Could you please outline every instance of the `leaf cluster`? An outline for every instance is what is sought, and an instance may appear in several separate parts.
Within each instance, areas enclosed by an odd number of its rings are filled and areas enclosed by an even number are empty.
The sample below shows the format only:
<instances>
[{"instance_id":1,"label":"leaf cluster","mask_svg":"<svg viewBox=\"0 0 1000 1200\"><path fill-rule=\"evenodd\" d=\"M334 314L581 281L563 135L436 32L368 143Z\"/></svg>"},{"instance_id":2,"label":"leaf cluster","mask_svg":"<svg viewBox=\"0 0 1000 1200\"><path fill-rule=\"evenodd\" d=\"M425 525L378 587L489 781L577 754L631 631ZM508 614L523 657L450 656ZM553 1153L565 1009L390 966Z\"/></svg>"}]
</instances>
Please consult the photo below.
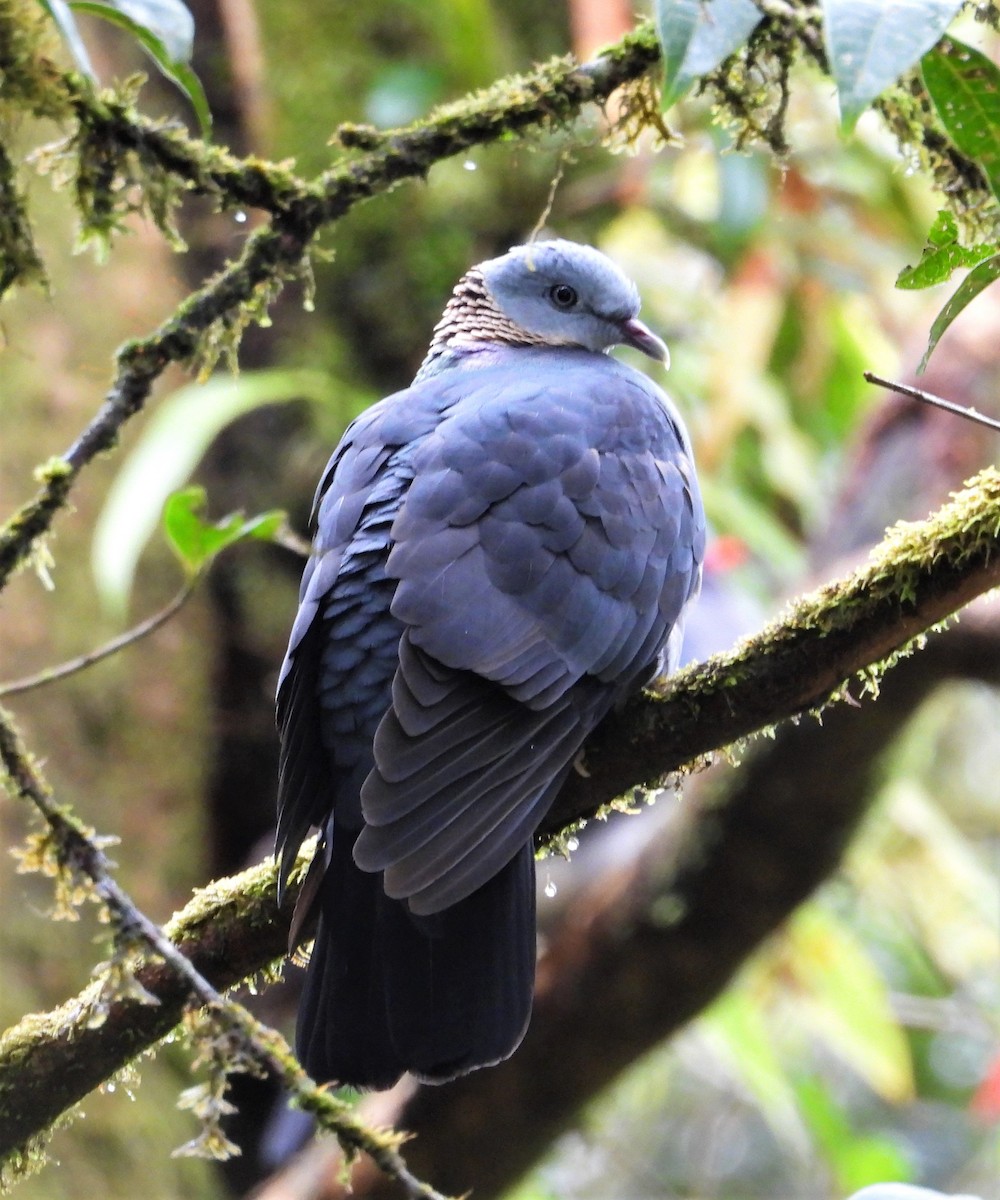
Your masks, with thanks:
<instances>
[{"instance_id":1,"label":"leaf cluster","mask_svg":"<svg viewBox=\"0 0 1000 1200\"><path fill-rule=\"evenodd\" d=\"M837 90L843 127L849 133L869 107L879 108L903 144L916 148L955 212L974 235L973 245L962 245L952 213L946 209L928 235L928 247L920 264L901 273L898 287L921 288L944 282L958 268L973 268L933 324L921 366L922 370L946 329L975 297L1000 276L1000 211L996 203L1000 177L1000 69L986 54L945 33L963 7L961 0L918 0L905 4L885 4L877 0L708 0L658 0L654 10L664 63L663 104L669 109L697 83L716 90L736 123L738 145L749 139L763 140L780 154L788 145L782 125L788 96L788 72L797 46L831 77ZM758 97L747 109L747 83L757 76ZM770 103L771 113L763 125L751 115L753 106L765 111ZM980 11L981 20L996 22L996 12L988 7ZM772 33L780 27L786 36L775 43ZM772 89L778 88L778 103L768 100Z\"/></svg>"}]
</instances>

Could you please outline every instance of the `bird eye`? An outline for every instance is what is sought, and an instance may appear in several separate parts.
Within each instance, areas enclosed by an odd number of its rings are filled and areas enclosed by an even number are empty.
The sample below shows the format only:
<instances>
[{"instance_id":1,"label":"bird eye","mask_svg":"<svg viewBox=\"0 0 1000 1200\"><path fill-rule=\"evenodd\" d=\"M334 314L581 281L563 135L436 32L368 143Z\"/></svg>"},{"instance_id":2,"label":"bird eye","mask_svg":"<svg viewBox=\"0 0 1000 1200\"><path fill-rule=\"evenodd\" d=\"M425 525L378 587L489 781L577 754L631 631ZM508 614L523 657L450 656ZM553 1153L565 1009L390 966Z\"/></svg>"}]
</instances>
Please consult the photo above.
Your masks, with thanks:
<instances>
[{"instance_id":1,"label":"bird eye","mask_svg":"<svg viewBox=\"0 0 1000 1200\"><path fill-rule=\"evenodd\" d=\"M578 301L578 295L575 289L567 284L561 283L553 286L549 292L549 296L555 306L562 310L568 310L574 307Z\"/></svg>"}]
</instances>

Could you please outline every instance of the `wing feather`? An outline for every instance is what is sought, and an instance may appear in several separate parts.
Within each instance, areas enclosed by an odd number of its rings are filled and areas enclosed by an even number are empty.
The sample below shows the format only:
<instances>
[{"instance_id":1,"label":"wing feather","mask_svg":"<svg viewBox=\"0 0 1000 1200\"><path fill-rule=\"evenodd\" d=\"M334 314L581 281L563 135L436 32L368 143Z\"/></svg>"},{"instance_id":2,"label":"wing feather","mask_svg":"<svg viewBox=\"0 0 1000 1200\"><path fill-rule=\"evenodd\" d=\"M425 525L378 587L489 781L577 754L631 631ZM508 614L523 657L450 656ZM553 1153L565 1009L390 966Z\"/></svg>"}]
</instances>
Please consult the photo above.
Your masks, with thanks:
<instances>
[{"instance_id":1,"label":"wing feather","mask_svg":"<svg viewBox=\"0 0 1000 1200\"><path fill-rule=\"evenodd\" d=\"M363 828L354 847L355 862L367 872L383 871L386 894L406 901L413 913L434 914L469 895L500 869L532 834L588 733L617 699L652 676L699 580L701 520L686 459L689 452L662 392L611 360L578 359L568 351L565 371L543 384L528 370L497 388L489 370L477 373L476 385L423 441L412 457L413 479L394 521L386 574L397 582L391 612L404 628L391 702L374 738L374 768L362 787Z\"/></svg>"},{"instance_id":2,"label":"wing feather","mask_svg":"<svg viewBox=\"0 0 1000 1200\"><path fill-rule=\"evenodd\" d=\"M405 444L405 481L385 443L363 444L401 420L397 410L360 429L317 495L318 538L338 566L321 563L304 595L298 642L318 624L328 627L313 699L327 746L344 736L342 681L372 697L364 721L373 720L388 653L399 653L390 699L373 735L372 767L360 790L361 829L354 848L355 863L368 873L384 872L385 891L418 914L435 914L466 897L503 867L532 834L590 729L618 699L653 675L699 581L702 529L688 449L665 398L654 385L614 361L566 350L557 372L550 351L519 351L522 371L483 369L463 373L460 396L447 392L458 381L440 379L437 411ZM287 842L298 838L317 812L301 801L311 782L308 750L317 746L316 719L288 732L288 746L307 761L286 770L282 783L291 805L281 827ZM376 559L391 603L391 620L374 621L368 608ZM384 491L391 524L370 518ZM309 689L293 672L293 700ZM308 705L299 698L290 709L297 721Z\"/></svg>"}]
</instances>

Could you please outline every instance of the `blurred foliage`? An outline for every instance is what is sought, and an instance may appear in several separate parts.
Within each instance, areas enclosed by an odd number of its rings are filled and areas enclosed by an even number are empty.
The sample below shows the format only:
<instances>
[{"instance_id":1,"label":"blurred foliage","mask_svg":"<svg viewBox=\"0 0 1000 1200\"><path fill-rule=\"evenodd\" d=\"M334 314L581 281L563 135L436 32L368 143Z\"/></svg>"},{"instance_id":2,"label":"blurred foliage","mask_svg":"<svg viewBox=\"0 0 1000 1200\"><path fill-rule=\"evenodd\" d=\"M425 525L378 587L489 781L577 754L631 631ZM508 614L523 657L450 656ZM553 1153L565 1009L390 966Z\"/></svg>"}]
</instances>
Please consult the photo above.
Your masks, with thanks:
<instances>
[{"instance_id":1,"label":"blurred foliage","mask_svg":"<svg viewBox=\"0 0 1000 1200\"><path fill-rule=\"evenodd\" d=\"M112 543L133 565L166 496L194 470L231 504L255 512L275 502L301 516L330 446L360 407L411 378L448 291L467 265L525 238L541 215L560 169L547 229L601 246L639 282L646 318L672 345L671 389L689 420L712 525L747 548L738 583L770 608L808 573L814 544L840 503L846 462L878 400L860 377L865 366L890 375L915 368L940 297L893 288L902 266L918 260L940 204L869 112L843 141L828 83L803 66L793 77L786 123L795 143L785 162L735 149L706 101L692 100L671 112L676 140L626 156L601 147L607 127L594 115L571 140L491 148L436 167L431 182L356 209L328 240L331 260L317 265L316 314L279 304L268 350L275 372L212 382L196 395L179 390L147 425L136 487L122 467ZM887 1176L995 1195L996 1136L973 1102L1000 1050L997 879L996 729L1000 699L987 688L939 692L894 749L877 807L839 875L745 971L738 985L684 1035L637 1066L516 1194L517 1200L658 1195L795 1200L838 1195ZM292 158L306 175L329 163L331 131L343 120L392 127L570 43L566 9L516 0L381 0L378 4L288 5L258 5L270 118L265 152ZM69 747L65 781L113 797L106 824L123 826L125 870L145 878L151 842L203 846L204 760L214 753L212 721L195 719L206 680L183 678L171 703L190 707L192 773L160 787L158 817L131 808L134 766L151 744L148 728L129 728L110 754L111 731L159 668L155 659L101 693L28 711L41 731L56 723ZM56 394L51 417L74 429L109 348L149 318L143 277L161 287L170 274L138 228L132 251L149 259L121 278L126 312L112 332L86 300L94 267L45 248L56 293L76 299L66 328L37 297L30 321L12 329L34 348L17 369L27 399L23 442L14 443L16 390L2 399L5 469L25 471L48 443L43 395ZM204 1165L166 1158L188 1128L171 1107L183 1075L169 1054L164 1072L145 1070L135 1105L100 1096L56 1145L65 1167L22 1185L22 1196L213 1196L222 1186ZM38 947L36 916L3 930L5 1017L69 994L93 955L93 928ZM295 589L259 547L244 546L226 586L257 601L261 617L240 647L277 663ZM250 465L236 426L212 442L222 425L268 400L320 392L308 419L257 438L259 458ZM74 614L46 636L23 633L33 652L65 653L72 627L91 629L93 598L69 536L56 545L62 576L76 572ZM245 214L209 214L191 205L184 231L203 268L244 235ZM884 523L930 507L915 471L902 498L891 496ZM158 905L192 881L188 854L166 866ZM221 633L202 622L177 632L208 659ZM965 355L962 321L943 338L939 356ZM164 571L155 550L138 582L148 589ZM44 909L42 893L18 882L18 900ZM76 533L81 543L99 501L88 498ZM20 580L23 612L39 604L34 590ZM995 395L996 361L988 359L986 393ZM64 350L97 339L102 351Z\"/></svg>"},{"instance_id":2,"label":"blurred foliage","mask_svg":"<svg viewBox=\"0 0 1000 1200\"><path fill-rule=\"evenodd\" d=\"M1000 760L993 735L1000 712L1000 697L991 689L954 684L926 704L891 752L886 784L840 872L743 971L736 984L683 1034L640 1064L591 1110L582 1128L565 1137L546 1162L508 1200L585 1200L608 1195L611 1178L617 1195L783 1200L846 1195L866 1185L892 1178L995 1198L1000 1127L976 1102L1000 1045L1000 924L995 867L997 832L995 786Z\"/></svg>"},{"instance_id":3,"label":"blurred foliage","mask_svg":"<svg viewBox=\"0 0 1000 1200\"><path fill-rule=\"evenodd\" d=\"M145 425L135 445L121 463L94 529L92 555L93 571L101 600L109 610L120 618L126 614L139 556L160 523L176 551L178 546L164 507L169 496L186 482L218 434L239 417L262 407L287 401L310 400L317 403L330 402L331 380L316 371L271 369L243 373L234 377L225 374L173 391ZM196 570L202 568L204 556L196 550L192 556L181 548L180 558ZM215 549L239 539L230 537Z\"/></svg>"}]
</instances>

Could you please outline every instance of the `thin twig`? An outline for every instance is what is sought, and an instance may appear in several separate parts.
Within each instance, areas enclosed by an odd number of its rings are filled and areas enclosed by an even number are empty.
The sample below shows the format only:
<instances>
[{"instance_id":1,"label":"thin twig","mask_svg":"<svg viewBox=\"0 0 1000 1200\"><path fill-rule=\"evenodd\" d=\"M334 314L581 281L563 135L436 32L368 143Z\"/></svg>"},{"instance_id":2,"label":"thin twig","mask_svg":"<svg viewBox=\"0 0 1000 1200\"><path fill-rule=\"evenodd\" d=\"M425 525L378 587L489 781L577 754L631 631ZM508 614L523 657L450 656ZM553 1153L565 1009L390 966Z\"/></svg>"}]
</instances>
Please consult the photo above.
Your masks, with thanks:
<instances>
[{"instance_id":1,"label":"thin twig","mask_svg":"<svg viewBox=\"0 0 1000 1200\"><path fill-rule=\"evenodd\" d=\"M928 404L992 429L1000 431L1000 421L981 414L973 408L962 406L944 399L926 391L906 384L885 379L869 371L865 371L863 377L868 382L924 403Z\"/></svg>"},{"instance_id":2,"label":"thin twig","mask_svg":"<svg viewBox=\"0 0 1000 1200\"><path fill-rule=\"evenodd\" d=\"M186 583L166 606L129 630L87 653L23 678L6 683L0 683L0 698L21 694L72 675L132 645L161 627L176 614L193 594L201 576L195 575Z\"/></svg>"},{"instance_id":3,"label":"thin twig","mask_svg":"<svg viewBox=\"0 0 1000 1200\"><path fill-rule=\"evenodd\" d=\"M560 154L554 175L550 183L548 194L542 210L538 218L526 239L530 243L535 241L541 234L551 214L559 187L564 177L566 166L571 157L571 150L566 146Z\"/></svg>"}]
</instances>

